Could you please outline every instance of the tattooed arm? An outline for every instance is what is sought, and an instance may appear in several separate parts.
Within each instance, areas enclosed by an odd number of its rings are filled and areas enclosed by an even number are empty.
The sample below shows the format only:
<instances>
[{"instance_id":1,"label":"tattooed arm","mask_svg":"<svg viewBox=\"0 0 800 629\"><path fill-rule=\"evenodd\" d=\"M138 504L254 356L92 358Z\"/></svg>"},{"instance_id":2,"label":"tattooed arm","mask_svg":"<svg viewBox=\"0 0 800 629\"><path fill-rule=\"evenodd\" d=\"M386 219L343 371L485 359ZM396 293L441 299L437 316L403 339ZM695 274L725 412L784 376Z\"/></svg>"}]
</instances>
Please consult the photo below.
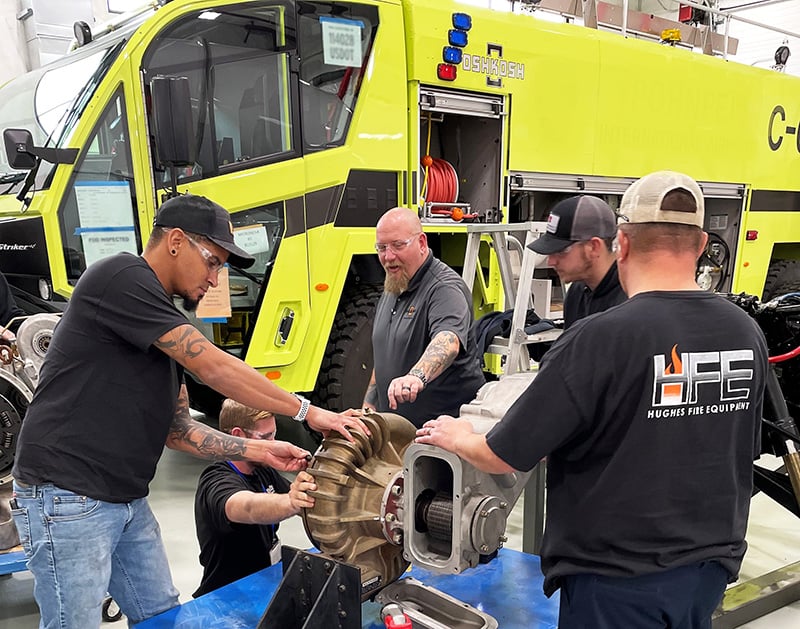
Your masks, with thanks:
<instances>
[{"instance_id":1,"label":"tattooed arm","mask_svg":"<svg viewBox=\"0 0 800 629\"><path fill-rule=\"evenodd\" d=\"M216 460L246 460L286 471L297 471L305 468L307 451L286 442L269 440L246 439L233 436L212 428L191 418L189 411L188 395L184 384L178 398L176 410L166 442L167 447L185 452L201 458Z\"/></svg>"},{"instance_id":2,"label":"tattooed arm","mask_svg":"<svg viewBox=\"0 0 800 629\"><path fill-rule=\"evenodd\" d=\"M414 402L421 391L453 363L460 350L460 344L458 336L454 333L449 331L441 331L435 335L426 348L422 356L406 375L394 379L390 382L388 390L389 405L391 409L396 410L398 402Z\"/></svg>"},{"instance_id":3,"label":"tattooed arm","mask_svg":"<svg viewBox=\"0 0 800 629\"><path fill-rule=\"evenodd\" d=\"M242 361L218 348L189 323L170 330L158 339L154 345L200 379L208 386L222 394L248 406L291 417L298 413L301 403L296 397L276 385ZM355 428L369 434L367 428L359 418L351 415L334 413L312 405L305 419L311 427L324 433L334 429L353 441L348 429ZM185 416L181 415L181 402L175 417L188 417L188 401L185 405ZM196 435L195 444L200 445L200 435Z\"/></svg>"}]
</instances>

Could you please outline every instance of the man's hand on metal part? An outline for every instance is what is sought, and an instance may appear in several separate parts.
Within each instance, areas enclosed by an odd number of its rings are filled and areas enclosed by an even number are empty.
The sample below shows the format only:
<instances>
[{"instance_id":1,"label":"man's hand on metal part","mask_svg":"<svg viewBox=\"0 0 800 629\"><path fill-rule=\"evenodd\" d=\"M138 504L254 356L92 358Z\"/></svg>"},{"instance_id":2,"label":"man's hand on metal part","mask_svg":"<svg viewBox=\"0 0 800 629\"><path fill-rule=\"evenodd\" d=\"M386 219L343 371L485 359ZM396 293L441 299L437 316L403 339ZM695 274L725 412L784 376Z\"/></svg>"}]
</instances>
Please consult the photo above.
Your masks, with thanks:
<instances>
[{"instance_id":1,"label":"man's hand on metal part","mask_svg":"<svg viewBox=\"0 0 800 629\"><path fill-rule=\"evenodd\" d=\"M390 409L396 410L399 403L413 403L421 391L426 387L420 378L414 375L406 374L391 381L388 387L388 399Z\"/></svg>"},{"instance_id":2,"label":"man's hand on metal part","mask_svg":"<svg viewBox=\"0 0 800 629\"><path fill-rule=\"evenodd\" d=\"M435 445L451 452L456 452L456 444L465 436L473 433L473 428L471 422L457 419L447 415L443 415L436 419L427 421L422 427L417 430L415 442L425 444Z\"/></svg>"},{"instance_id":3,"label":"man's hand on metal part","mask_svg":"<svg viewBox=\"0 0 800 629\"><path fill-rule=\"evenodd\" d=\"M300 471L297 475L295 479L291 484L289 492L289 499L293 508L298 514L302 508L313 508L315 499L307 494L308 491L314 491L318 488L313 477L308 473L304 471Z\"/></svg>"},{"instance_id":4,"label":"man's hand on metal part","mask_svg":"<svg viewBox=\"0 0 800 629\"><path fill-rule=\"evenodd\" d=\"M354 440L349 430L355 429L360 431L367 435L370 435L370 431L360 418L362 414L362 409L349 409L339 414L317 407L312 406L309 410L306 420L310 427L320 432L327 437L331 431L336 431L340 433L349 441L353 442Z\"/></svg>"},{"instance_id":5,"label":"man's hand on metal part","mask_svg":"<svg viewBox=\"0 0 800 629\"><path fill-rule=\"evenodd\" d=\"M250 442L256 442L261 450L263 456L259 458L248 458L253 461L264 465L272 467L278 470L291 472L303 470L306 468L311 456L309 452L293 444L284 441L248 440Z\"/></svg>"}]
</instances>

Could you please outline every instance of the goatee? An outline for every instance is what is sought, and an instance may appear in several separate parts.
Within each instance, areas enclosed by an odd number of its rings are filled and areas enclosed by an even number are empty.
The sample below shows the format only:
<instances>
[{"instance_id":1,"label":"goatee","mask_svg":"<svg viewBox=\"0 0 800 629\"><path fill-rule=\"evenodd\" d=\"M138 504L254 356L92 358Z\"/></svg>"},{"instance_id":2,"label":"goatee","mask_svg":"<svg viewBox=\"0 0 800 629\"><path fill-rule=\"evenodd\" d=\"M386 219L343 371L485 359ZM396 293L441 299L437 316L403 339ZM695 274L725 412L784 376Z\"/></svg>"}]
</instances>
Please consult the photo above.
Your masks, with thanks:
<instances>
[{"instance_id":1,"label":"goatee","mask_svg":"<svg viewBox=\"0 0 800 629\"><path fill-rule=\"evenodd\" d=\"M195 311L199 304L199 300L188 298L190 297L183 297L183 301L182 305L184 310L188 312L192 312Z\"/></svg>"},{"instance_id":2,"label":"goatee","mask_svg":"<svg viewBox=\"0 0 800 629\"><path fill-rule=\"evenodd\" d=\"M409 278L405 272L401 272L398 274L387 274L384 283L384 290L388 293L398 295L406 291L409 283Z\"/></svg>"}]
</instances>

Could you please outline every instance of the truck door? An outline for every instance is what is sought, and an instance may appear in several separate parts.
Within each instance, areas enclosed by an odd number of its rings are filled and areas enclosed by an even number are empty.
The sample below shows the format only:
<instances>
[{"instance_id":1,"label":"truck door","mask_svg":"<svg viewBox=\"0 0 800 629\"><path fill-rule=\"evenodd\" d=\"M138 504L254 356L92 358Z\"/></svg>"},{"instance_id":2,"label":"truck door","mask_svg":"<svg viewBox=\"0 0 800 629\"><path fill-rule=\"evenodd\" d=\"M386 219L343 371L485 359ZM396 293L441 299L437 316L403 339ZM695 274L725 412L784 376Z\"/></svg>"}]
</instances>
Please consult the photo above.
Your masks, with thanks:
<instances>
[{"instance_id":1,"label":"truck door","mask_svg":"<svg viewBox=\"0 0 800 629\"><path fill-rule=\"evenodd\" d=\"M155 35L138 63L145 100L141 118L148 120L148 134L153 134L149 96L151 80L157 76L187 77L189 85L196 156L194 165L178 172L178 190L206 196L231 211L237 243L256 257L256 264L245 272L229 267L229 279L220 286L229 292L230 315L188 315L212 342L245 359L251 346L257 345L261 354L249 361L255 366L289 364L298 357L308 326L309 297L304 194L306 188L300 137L295 4L289 0L245 4L217 4L213 10L193 10L169 22ZM148 200L151 216L170 186L170 175L161 168L154 152L146 147L154 194ZM268 294L273 285L282 287L280 295Z\"/></svg>"}]
</instances>

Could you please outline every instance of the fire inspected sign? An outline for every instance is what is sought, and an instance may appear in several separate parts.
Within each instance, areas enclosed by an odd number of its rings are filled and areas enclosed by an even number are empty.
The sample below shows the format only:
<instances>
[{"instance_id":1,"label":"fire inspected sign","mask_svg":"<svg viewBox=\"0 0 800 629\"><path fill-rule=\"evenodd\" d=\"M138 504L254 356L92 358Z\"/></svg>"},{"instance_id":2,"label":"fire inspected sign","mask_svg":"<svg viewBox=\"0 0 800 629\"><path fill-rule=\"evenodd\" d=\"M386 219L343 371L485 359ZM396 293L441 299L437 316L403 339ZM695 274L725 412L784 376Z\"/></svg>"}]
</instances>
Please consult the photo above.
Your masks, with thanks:
<instances>
[{"instance_id":1,"label":"fire inspected sign","mask_svg":"<svg viewBox=\"0 0 800 629\"><path fill-rule=\"evenodd\" d=\"M322 28L323 42L324 63L331 65L340 66L360 67L362 63L362 30L365 24L361 21L321 16L320 23Z\"/></svg>"}]
</instances>

